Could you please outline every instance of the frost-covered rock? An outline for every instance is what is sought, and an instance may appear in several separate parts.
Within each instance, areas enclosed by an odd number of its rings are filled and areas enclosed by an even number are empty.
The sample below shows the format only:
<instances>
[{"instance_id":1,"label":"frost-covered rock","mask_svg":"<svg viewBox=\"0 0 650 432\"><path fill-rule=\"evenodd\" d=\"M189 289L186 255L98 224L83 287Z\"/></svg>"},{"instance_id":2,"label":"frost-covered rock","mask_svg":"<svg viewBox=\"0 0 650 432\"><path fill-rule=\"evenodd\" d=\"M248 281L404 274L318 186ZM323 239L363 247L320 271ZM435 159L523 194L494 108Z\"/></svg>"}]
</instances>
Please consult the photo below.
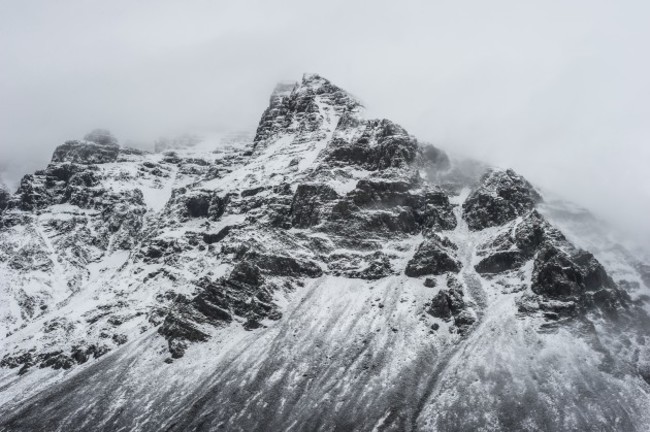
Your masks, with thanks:
<instances>
[{"instance_id":1,"label":"frost-covered rock","mask_svg":"<svg viewBox=\"0 0 650 432\"><path fill-rule=\"evenodd\" d=\"M69 141L64 144L56 148L52 157L52 162L59 163L66 162L84 164L100 164L104 163L115 162L118 156L119 148L117 144L112 142L104 143L103 141L99 143L91 141Z\"/></svg>"}]
</instances>

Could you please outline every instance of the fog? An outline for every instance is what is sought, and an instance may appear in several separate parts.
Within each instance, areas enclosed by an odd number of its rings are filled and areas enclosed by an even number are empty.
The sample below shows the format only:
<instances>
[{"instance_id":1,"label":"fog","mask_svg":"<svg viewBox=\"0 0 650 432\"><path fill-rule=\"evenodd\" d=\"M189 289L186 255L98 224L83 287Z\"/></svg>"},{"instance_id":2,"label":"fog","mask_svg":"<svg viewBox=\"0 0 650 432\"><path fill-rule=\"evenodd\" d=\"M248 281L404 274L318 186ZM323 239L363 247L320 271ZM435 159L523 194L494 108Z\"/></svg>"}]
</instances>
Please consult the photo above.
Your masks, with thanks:
<instances>
[{"instance_id":1,"label":"fog","mask_svg":"<svg viewBox=\"0 0 650 432\"><path fill-rule=\"evenodd\" d=\"M650 208L650 105L649 2L582 0L544 1L338 1L317 2L297 1L37 1L21 2L0 0L0 162L8 183L14 184L23 174L46 165L55 146L68 139L79 138L94 127L108 128L122 141L144 146L161 136L182 133L254 129L276 81L299 79L303 72L317 72L361 98L371 115L391 118L413 134L444 149L517 170L539 186L558 193L643 238L650 239L648 216Z\"/></svg>"}]
</instances>

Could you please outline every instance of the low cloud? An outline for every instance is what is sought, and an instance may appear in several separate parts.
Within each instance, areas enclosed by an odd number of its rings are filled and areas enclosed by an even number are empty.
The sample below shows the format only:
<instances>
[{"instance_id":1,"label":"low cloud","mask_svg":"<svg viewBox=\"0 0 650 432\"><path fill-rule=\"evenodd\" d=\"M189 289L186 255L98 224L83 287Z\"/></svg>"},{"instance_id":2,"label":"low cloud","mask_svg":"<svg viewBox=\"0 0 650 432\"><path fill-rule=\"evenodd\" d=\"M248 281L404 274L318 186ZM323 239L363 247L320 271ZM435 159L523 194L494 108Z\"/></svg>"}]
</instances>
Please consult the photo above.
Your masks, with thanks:
<instances>
[{"instance_id":1,"label":"low cloud","mask_svg":"<svg viewBox=\"0 0 650 432\"><path fill-rule=\"evenodd\" d=\"M650 57L645 46L650 34L646 21L650 5L639 1L492 1L323 2L312 5L300 1L184 2L169 1L41 2L0 2L0 56L3 60L0 84L0 163L13 184L23 174L46 165L55 146L97 127L109 128L121 140L148 145L161 136L228 130L254 129L274 84L279 80L298 79L303 72L318 72L363 99L371 115L392 118L420 138L457 153L469 155L495 165L512 167L535 183L593 210L598 214L650 239L647 216L650 210L649 144L650 132Z\"/></svg>"}]
</instances>

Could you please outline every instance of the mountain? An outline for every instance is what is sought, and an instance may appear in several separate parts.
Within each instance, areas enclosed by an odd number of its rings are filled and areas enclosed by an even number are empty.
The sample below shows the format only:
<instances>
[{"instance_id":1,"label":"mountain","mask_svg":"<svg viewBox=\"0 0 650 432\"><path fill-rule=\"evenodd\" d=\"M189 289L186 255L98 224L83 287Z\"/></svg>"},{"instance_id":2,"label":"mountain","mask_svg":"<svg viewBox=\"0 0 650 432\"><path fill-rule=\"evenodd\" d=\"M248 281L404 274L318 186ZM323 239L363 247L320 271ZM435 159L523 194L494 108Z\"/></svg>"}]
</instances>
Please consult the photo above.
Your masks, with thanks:
<instances>
[{"instance_id":1,"label":"mountain","mask_svg":"<svg viewBox=\"0 0 650 432\"><path fill-rule=\"evenodd\" d=\"M17 192L0 194L0 431L477 431L644 431L650 429L650 265L609 239L605 228L586 212L569 204L548 199L518 173L451 156L431 145L419 141L390 120L365 119L361 102L319 75L306 74L299 83L278 85L252 139L236 137L210 151L192 140L164 141L154 154L122 147L104 130L58 146L47 168L23 177Z\"/></svg>"}]
</instances>

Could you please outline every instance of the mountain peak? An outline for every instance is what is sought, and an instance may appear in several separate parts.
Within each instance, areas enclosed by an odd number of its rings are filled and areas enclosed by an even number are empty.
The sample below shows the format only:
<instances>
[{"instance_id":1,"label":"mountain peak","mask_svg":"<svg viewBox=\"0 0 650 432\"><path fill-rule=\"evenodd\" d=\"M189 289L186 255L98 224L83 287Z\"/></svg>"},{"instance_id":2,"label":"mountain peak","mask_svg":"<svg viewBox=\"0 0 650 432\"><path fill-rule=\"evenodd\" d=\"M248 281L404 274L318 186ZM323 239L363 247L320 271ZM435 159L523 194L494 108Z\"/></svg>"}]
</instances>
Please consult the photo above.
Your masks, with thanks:
<instances>
[{"instance_id":1,"label":"mountain peak","mask_svg":"<svg viewBox=\"0 0 650 432\"><path fill-rule=\"evenodd\" d=\"M362 107L361 102L344 90L319 75L311 73L305 73L300 83L290 84L286 82L277 84L272 93L269 105L263 114L257 130L254 145L258 151L283 134L298 131L314 131L320 128L324 121L335 126L342 115L359 111Z\"/></svg>"},{"instance_id":2,"label":"mountain peak","mask_svg":"<svg viewBox=\"0 0 650 432\"><path fill-rule=\"evenodd\" d=\"M389 119L364 119L357 99L319 75L306 73L298 83L277 85L258 128L253 152L240 148L189 146L168 152L142 152L120 148L108 132L100 130L59 147L47 168L25 176L15 194L0 193L0 418L0 430L186 431L205 430L558 430L647 430L650 423L650 339L649 335L650 267L615 246L583 216L567 218L581 228L565 230L543 204L541 193L517 173L464 162L420 141ZM591 244L597 257L579 248Z\"/></svg>"}]
</instances>

